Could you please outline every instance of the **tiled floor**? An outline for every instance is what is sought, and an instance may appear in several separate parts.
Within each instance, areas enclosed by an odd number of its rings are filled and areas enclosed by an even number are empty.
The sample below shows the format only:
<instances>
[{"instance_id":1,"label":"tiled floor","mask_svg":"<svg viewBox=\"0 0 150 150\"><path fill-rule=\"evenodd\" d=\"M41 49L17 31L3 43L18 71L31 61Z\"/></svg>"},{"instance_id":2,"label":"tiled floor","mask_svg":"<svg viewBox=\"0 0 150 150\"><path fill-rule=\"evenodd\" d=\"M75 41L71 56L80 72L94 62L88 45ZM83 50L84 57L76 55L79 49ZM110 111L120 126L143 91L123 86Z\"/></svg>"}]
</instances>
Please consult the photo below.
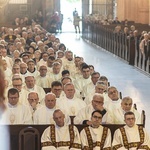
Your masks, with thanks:
<instances>
[{"instance_id":1,"label":"tiled floor","mask_svg":"<svg viewBox=\"0 0 150 150\"><path fill-rule=\"evenodd\" d=\"M94 65L96 71L100 72L101 75L104 75L108 77L109 81L112 86L117 86L118 90L122 92L122 96L130 96L137 105L138 110L141 112L141 110L145 110L146 114L146 128L149 132L150 134L150 101L150 76L148 76L142 73L138 70L132 66L129 65L124 61L109 53L104 50L84 41L78 34L72 33L63 33L56 36L60 38L60 39L67 47L68 49L73 51L76 56L81 56L85 58L86 63Z\"/></svg>"}]
</instances>

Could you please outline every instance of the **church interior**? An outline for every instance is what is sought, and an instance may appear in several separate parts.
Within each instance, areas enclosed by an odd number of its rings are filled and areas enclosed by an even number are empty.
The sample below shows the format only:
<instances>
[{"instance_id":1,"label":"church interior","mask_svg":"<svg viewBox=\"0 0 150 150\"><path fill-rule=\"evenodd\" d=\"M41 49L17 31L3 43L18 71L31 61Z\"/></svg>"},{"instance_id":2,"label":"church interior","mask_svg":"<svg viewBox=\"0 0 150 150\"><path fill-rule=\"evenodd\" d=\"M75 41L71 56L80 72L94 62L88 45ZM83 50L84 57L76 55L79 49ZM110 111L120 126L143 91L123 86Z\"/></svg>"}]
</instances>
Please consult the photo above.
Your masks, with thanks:
<instances>
[{"instance_id":1,"label":"church interior","mask_svg":"<svg viewBox=\"0 0 150 150\"><path fill-rule=\"evenodd\" d=\"M119 149L121 144L127 149L132 150L135 148L149 150L150 148L150 110L149 112L150 104L150 32L150 0L50 0L0 0L0 101L0 131L2 135L0 138L0 149L9 150L35 150L62 149L72 149L73 145L74 135L71 135L72 130L71 125L78 130L80 138L83 130L88 127L93 127L92 112L99 115L96 111L100 111L101 122L98 118L94 118L100 122L98 126L106 127L111 131L110 144L107 148L104 143L100 144L105 136L103 132L101 140L90 145L88 140L89 147L82 145L85 141L81 138L81 148L76 142L74 149L93 150L97 147L104 150ZM116 149L115 140L116 132L119 128L123 137L123 132L120 130L128 126L130 129L132 123L139 126L138 130L128 132L133 135L125 146L124 137L122 142ZM61 128L61 121L69 126L69 131L56 131L56 129ZM66 140L70 132L70 139L67 143L61 140L62 136ZM136 117L126 121L126 114ZM60 118L55 118L56 113L63 114ZM56 142L56 139L61 132L60 142ZM57 133L56 138L53 134L52 129L53 127ZM48 128L52 133L48 135L45 135ZM100 131L93 131L94 135L98 135ZM63 115L65 116L63 122L61 118ZM45 141L46 138L52 141ZM145 139L142 141L142 135Z\"/></svg>"}]
</instances>

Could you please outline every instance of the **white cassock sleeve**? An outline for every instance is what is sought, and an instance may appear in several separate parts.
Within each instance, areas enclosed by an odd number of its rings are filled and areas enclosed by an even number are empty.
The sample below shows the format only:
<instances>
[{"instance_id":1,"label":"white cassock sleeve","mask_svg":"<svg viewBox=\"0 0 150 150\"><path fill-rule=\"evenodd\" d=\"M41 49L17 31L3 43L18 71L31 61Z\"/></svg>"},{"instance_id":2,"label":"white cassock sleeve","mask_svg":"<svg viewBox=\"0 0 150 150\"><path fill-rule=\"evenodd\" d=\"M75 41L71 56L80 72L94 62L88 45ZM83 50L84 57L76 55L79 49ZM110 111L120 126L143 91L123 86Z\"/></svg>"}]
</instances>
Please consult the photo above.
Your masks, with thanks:
<instances>
[{"instance_id":1,"label":"white cassock sleeve","mask_svg":"<svg viewBox=\"0 0 150 150\"><path fill-rule=\"evenodd\" d=\"M43 146L41 150L58 150L54 147L50 146L51 147L44 147L43 149Z\"/></svg>"},{"instance_id":2,"label":"white cassock sleeve","mask_svg":"<svg viewBox=\"0 0 150 150\"><path fill-rule=\"evenodd\" d=\"M144 143L141 145L147 145L150 149L150 137L148 133L145 129L144 127L143 129L145 138L144 139ZM141 150L140 148L139 150Z\"/></svg>"},{"instance_id":3,"label":"white cassock sleeve","mask_svg":"<svg viewBox=\"0 0 150 150\"><path fill-rule=\"evenodd\" d=\"M137 110L133 109L133 113L135 114L136 122L136 124L142 124L141 115Z\"/></svg>"},{"instance_id":4,"label":"white cassock sleeve","mask_svg":"<svg viewBox=\"0 0 150 150\"><path fill-rule=\"evenodd\" d=\"M86 115L84 109L81 109L77 114L75 118L74 119L74 124L82 124L84 120L89 120L85 118L87 117L84 115Z\"/></svg>"},{"instance_id":5,"label":"white cassock sleeve","mask_svg":"<svg viewBox=\"0 0 150 150\"><path fill-rule=\"evenodd\" d=\"M88 142L87 137L84 129L80 132L81 144L82 144L82 148L90 146L88 144Z\"/></svg>"},{"instance_id":6,"label":"white cassock sleeve","mask_svg":"<svg viewBox=\"0 0 150 150\"><path fill-rule=\"evenodd\" d=\"M108 131L106 139L104 144L104 148L111 147L111 140L112 142L111 137L111 132L109 128Z\"/></svg>"},{"instance_id":7,"label":"white cassock sleeve","mask_svg":"<svg viewBox=\"0 0 150 150\"><path fill-rule=\"evenodd\" d=\"M22 123L27 124L32 124L32 115L28 107L26 106L22 107L24 110L23 109L24 114L22 114L23 116L24 122Z\"/></svg>"},{"instance_id":8,"label":"white cassock sleeve","mask_svg":"<svg viewBox=\"0 0 150 150\"><path fill-rule=\"evenodd\" d=\"M81 145L81 142L79 133L77 127L74 126L74 144L78 144ZM79 150L79 148L70 148L70 150Z\"/></svg>"},{"instance_id":9,"label":"white cassock sleeve","mask_svg":"<svg viewBox=\"0 0 150 150\"><path fill-rule=\"evenodd\" d=\"M75 89L77 93L78 93L82 92L81 87L79 80L77 81L76 79L74 82Z\"/></svg>"},{"instance_id":10,"label":"white cassock sleeve","mask_svg":"<svg viewBox=\"0 0 150 150\"><path fill-rule=\"evenodd\" d=\"M58 150L53 146L48 146L49 143L51 143L50 132L50 127L49 127L45 129L42 135L41 139L42 149L40 150Z\"/></svg>"},{"instance_id":11,"label":"white cassock sleeve","mask_svg":"<svg viewBox=\"0 0 150 150\"><path fill-rule=\"evenodd\" d=\"M121 147L116 150L128 150L123 146L123 142L122 137L120 130L121 129L117 129L114 134L112 145L113 146L117 146L122 145Z\"/></svg>"}]
</instances>

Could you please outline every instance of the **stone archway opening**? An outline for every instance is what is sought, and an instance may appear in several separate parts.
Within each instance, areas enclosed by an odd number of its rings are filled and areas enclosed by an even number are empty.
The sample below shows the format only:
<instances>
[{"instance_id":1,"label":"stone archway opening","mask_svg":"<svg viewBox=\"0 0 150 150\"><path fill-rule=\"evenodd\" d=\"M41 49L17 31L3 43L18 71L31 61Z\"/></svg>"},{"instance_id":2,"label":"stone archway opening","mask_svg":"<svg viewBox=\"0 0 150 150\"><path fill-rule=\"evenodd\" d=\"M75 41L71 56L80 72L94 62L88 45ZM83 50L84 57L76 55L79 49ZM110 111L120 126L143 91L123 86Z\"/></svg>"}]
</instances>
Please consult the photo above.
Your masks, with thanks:
<instances>
[{"instance_id":1,"label":"stone archway opening","mask_svg":"<svg viewBox=\"0 0 150 150\"><path fill-rule=\"evenodd\" d=\"M73 11L76 9L80 17L82 17L82 0L60 0L60 10L64 17L64 18L62 26L62 32L75 32L74 26L73 23ZM82 23L80 21L80 27L83 28L81 27Z\"/></svg>"}]
</instances>

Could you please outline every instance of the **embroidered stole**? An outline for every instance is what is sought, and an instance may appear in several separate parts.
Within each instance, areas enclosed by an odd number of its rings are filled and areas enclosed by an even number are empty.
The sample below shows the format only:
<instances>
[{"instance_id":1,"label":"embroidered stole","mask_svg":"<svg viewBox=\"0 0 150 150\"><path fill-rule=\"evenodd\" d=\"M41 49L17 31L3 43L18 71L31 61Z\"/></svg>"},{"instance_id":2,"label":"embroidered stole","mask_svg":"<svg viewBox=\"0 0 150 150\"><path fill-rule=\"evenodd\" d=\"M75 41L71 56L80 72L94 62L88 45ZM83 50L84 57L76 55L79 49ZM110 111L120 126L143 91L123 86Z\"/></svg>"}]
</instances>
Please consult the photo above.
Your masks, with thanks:
<instances>
[{"instance_id":1,"label":"embroidered stole","mask_svg":"<svg viewBox=\"0 0 150 150\"><path fill-rule=\"evenodd\" d=\"M123 143L125 148L129 150L131 148L136 147L137 149L141 149L150 150L150 148L146 145L142 145L144 142L145 135L144 134L143 127L142 126L138 126L139 134L140 138L140 142L133 142L129 143L127 137L127 135L126 135L124 127L121 127L120 130L122 135ZM118 144L118 145L113 146L113 150L117 150L119 148L123 146L122 144Z\"/></svg>"},{"instance_id":2,"label":"embroidered stole","mask_svg":"<svg viewBox=\"0 0 150 150\"><path fill-rule=\"evenodd\" d=\"M90 127L85 127L84 129L87 136L88 143L90 150L93 150L94 147L99 146L101 150L102 149L103 149L106 138L107 137L108 129L107 127L104 127L103 130L101 142L100 141L96 141L94 144L92 138L89 128Z\"/></svg>"},{"instance_id":3,"label":"embroidered stole","mask_svg":"<svg viewBox=\"0 0 150 150\"><path fill-rule=\"evenodd\" d=\"M56 142L55 126L56 125L51 125L50 128L50 135L52 143L52 145L56 147L57 148L58 147L65 146L69 146L70 149L73 144L74 142L74 134L73 125L69 125L70 140L71 141L64 141Z\"/></svg>"}]
</instances>

